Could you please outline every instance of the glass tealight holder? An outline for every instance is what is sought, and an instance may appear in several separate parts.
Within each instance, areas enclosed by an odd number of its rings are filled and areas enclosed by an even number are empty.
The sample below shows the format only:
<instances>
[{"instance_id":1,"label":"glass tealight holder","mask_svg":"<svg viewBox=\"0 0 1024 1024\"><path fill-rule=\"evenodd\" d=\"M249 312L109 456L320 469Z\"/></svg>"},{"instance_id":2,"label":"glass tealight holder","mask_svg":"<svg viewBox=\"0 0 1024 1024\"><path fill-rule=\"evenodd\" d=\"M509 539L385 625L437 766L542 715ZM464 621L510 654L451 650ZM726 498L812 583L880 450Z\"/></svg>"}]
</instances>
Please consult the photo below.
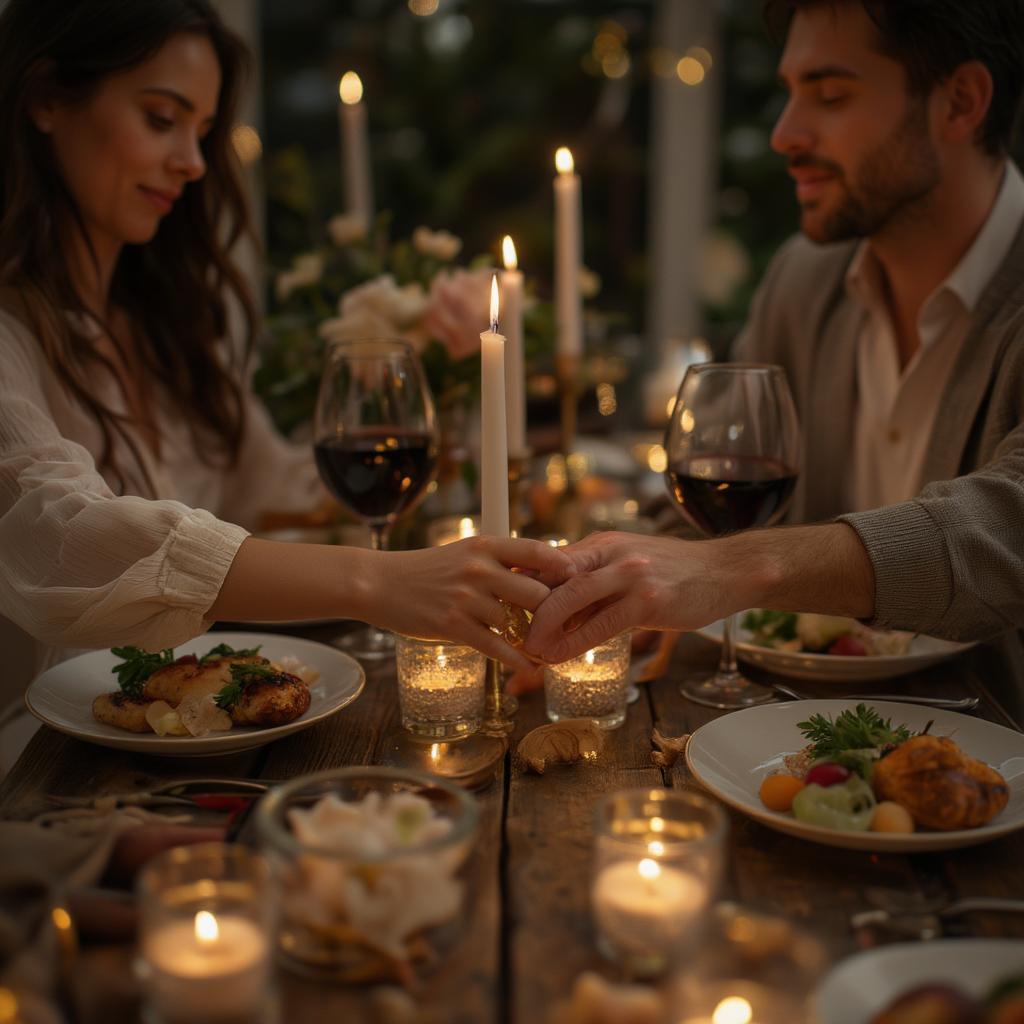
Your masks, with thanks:
<instances>
[{"instance_id":1,"label":"glass tealight holder","mask_svg":"<svg viewBox=\"0 0 1024 1024\"><path fill-rule=\"evenodd\" d=\"M260 844L269 860L282 911L277 947L283 964L301 974L341 983L390 982L408 984L440 963L477 904L473 887L478 876L472 855L479 815L477 800L458 786L416 771L379 767L350 767L299 778L272 789L256 808L256 823Z\"/></svg>"},{"instance_id":2,"label":"glass tealight holder","mask_svg":"<svg viewBox=\"0 0 1024 1024\"><path fill-rule=\"evenodd\" d=\"M569 661L546 666L544 684L548 719L554 722L572 718L587 718L603 729L615 729L625 721L629 678L630 654L630 635L627 631Z\"/></svg>"},{"instance_id":3,"label":"glass tealight holder","mask_svg":"<svg viewBox=\"0 0 1024 1024\"><path fill-rule=\"evenodd\" d=\"M267 862L247 846L211 843L176 847L150 861L139 874L137 892L140 918L137 969L143 991L144 1019L153 1024L266 1024L279 1019L272 984L272 937L276 911Z\"/></svg>"},{"instance_id":4,"label":"glass tealight holder","mask_svg":"<svg viewBox=\"0 0 1024 1024\"><path fill-rule=\"evenodd\" d=\"M686 791L641 788L612 793L598 805L595 822L591 906L601 951L631 974L641 977L658 975L677 965L699 943L720 884L727 820L722 810L708 798Z\"/></svg>"},{"instance_id":5,"label":"glass tealight holder","mask_svg":"<svg viewBox=\"0 0 1024 1024\"><path fill-rule=\"evenodd\" d=\"M452 741L477 733L484 715L486 659L484 655L470 647L442 641L431 641L399 636L395 640L400 714L402 727L415 736L439 742Z\"/></svg>"}]
</instances>

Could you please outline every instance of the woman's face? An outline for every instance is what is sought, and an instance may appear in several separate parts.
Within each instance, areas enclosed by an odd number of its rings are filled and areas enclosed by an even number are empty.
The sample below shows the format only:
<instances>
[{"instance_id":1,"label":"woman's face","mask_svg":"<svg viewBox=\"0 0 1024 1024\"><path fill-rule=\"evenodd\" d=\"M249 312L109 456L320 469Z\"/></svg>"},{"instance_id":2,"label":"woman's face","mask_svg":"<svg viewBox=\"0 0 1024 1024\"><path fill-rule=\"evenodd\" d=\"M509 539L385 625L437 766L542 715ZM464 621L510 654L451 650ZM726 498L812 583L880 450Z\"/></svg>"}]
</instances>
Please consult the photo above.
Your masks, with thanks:
<instances>
[{"instance_id":1,"label":"woman's face","mask_svg":"<svg viewBox=\"0 0 1024 1024\"><path fill-rule=\"evenodd\" d=\"M93 245L105 252L127 243L144 243L151 239L187 184L202 177L206 165L199 145L213 123L222 79L217 55L205 34L176 34L147 62L105 79L90 99L82 104L47 104L33 112L37 128L50 135L59 169L82 217Z\"/></svg>"}]
</instances>

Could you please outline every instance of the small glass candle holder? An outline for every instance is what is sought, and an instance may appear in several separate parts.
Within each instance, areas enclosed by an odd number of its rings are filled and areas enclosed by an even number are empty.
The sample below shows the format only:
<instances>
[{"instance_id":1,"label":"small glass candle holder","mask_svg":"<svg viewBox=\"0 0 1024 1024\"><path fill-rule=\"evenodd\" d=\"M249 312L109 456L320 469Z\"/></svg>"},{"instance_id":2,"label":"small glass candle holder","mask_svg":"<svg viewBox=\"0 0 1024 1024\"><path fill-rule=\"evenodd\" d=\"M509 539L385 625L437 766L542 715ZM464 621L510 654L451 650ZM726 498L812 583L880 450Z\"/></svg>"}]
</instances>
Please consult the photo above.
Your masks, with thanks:
<instances>
[{"instance_id":1,"label":"small glass candle holder","mask_svg":"<svg viewBox=\"0 0 1024 1024\"><path fill-rule=\"evenodd\" d=\"M397 673L401 721L403 728L416 736L437 741L450 741L471 735L478 730L484 715L486 659L483 654L469 647L442 641L430 641L398 636L396 640Z\"/></svg>"},{"instance_id":2,"label":"small glass candle holder","mask_svg":"<svg viewBox=\"0 0 1024 1024\"><path fill-rule=\"evenodd\" d=\"M591 905L601 951L636 976L656 976L676 964L698 943L720 883L727 820L721 809L708 798L686 791L645 788L612 793L596 809Z\"/></svg>"},{"instance_id":3,"label":"small glass candle holder","mask_svg":"<svg viewBox=\"0 0 1024 1024\"><path fill-rule=\"evenodd\" d=\"M353 767L322 772L274 787L256 808L258 838L270 863L282 910L277 949L284 964L301 974L344 983L408 982L438 963L475 907L472 851L479 815L477 801L457 785L417 772L391 768Z\"/></svg>"},{"instance_id":4,"label":"small glass candle holder","mask_svg":"<svg viewBox=\"0 0 1024 1024\"><path fill-rule=\"evenodd\" d=\"M245 846L211 843L177 847L149 862L140 873L137 886L140 919L137 970L143 989L146 1021L159 1024L267 1024L278 1019L271 979L271 937L275 914L267 864L261 856Z\"/></svg>"},{"instance_id":5,"label":"small glass candle holder","mask_svg":"<svg viewBox=\"0 0 1024 1024\"><path fill-rule=\"evenodd\" d=\"M426 535L428 546L443 546L470 537L478 535L480 527L480 520L478 516L444 516L430 522L427 526Z\"/></svg>"},{"instance_id":6,"label":"small glass candle holder","mask_svg":"<svg viewBox=\"0 0 1024 1024\"><path fill-rule=\"evenodd\" d=\"M554 721L570 718L589 718L602 729L615 729L625 721L629 676L630 654L630 635L627 631L573 659L559 664L549 665L545 672L545 693L548 719Z\"/></svg>"}]
</instances>

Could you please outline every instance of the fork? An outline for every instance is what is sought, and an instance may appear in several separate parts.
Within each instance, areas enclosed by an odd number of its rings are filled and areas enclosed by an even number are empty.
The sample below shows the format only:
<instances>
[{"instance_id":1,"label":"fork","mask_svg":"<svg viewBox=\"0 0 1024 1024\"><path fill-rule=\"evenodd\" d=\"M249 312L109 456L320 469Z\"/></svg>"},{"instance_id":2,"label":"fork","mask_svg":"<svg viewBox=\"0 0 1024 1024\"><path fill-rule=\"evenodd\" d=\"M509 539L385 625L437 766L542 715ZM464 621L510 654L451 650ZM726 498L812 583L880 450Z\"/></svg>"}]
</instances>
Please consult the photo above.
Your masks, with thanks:
<instances>
[{"instance_id":1,"label":"fork","mask_svg":"<svg viewBox=\"0 0 1024 1024\"><path fill-rule=\"evenodd\" d=\"M839 695L840 699L879 701L894 701L921 705L939 709L959 711L974 711L980 702L979 697L951 698L921 696L905 694L845 694ZM772 688L777 695L788 700L799 700L812 699L783 684L773 683Z\"/></svg>"}]
</instances>

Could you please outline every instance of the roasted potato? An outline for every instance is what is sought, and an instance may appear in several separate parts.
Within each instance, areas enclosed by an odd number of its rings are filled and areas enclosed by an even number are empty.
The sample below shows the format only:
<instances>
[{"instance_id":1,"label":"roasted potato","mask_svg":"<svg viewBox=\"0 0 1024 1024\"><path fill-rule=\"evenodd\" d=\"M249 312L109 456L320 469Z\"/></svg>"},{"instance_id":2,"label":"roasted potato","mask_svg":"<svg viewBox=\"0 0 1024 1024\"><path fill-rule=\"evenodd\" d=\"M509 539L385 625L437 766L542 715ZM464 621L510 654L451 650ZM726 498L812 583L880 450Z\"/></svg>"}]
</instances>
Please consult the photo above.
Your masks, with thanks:
<instances>
[{"instance_id":1,"label":"roasted potato","mask_svg":"<svg viewBox=\"0 0 1024 1024\"><path fill-rule=\"evenodd\" d=\"M153 730L146 718L146 711L153 702L143 697L134 698L121 691L100 694L93 700L92 711L95 719L101 723L136 733L152 732Z\"/></svg>"}]
</instances>

